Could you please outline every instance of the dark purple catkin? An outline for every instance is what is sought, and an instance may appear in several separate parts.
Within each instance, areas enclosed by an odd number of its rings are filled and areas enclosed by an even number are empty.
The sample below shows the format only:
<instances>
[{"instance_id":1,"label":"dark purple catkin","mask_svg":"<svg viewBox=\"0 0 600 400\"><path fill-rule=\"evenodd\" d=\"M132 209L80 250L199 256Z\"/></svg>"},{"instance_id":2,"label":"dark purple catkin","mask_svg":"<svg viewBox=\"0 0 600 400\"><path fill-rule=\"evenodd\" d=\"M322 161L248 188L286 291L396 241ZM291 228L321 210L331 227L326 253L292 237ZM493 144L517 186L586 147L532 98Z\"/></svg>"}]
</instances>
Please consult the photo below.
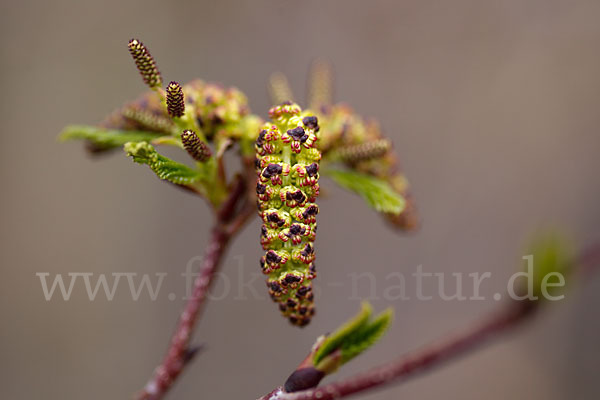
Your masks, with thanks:
<instances>
[{"instance_id":1,"label":"dark purple catkin","mask_svg":"<svg viewBox=\"0 0 600 400\"><path fill-rule=\"evenodd\" d=\"M200 139L194 131L188 130L182 131L181 137L184 147L190 156L197 161L202 162L206 161L210 158L212 154L210 149L206 143Z\"/></svg>"},{"instance_id":2,"label":"dark purple catkin","mask_svg":"<svg viewBox=\"0 0 600 400\"><path fill-rule=\"evenodd\" d=\"M151 88L161 87L162 83L162 78L154 59L142 42L136 39L129 40L128 46L137 68L146 84Z\"/></svg>"},{"instance_id":3,"label":"dark purple catkin","mask_svg":"<svg viewBox=\"0 0 600 400\"><path fill-rule=\"evenodd\" d=\"M182 87L178 82L172 81L167 87L166 91L166 95L167 111L171 117L183 117L185 110L184 95Z\"/></svg>"}]
</instances>

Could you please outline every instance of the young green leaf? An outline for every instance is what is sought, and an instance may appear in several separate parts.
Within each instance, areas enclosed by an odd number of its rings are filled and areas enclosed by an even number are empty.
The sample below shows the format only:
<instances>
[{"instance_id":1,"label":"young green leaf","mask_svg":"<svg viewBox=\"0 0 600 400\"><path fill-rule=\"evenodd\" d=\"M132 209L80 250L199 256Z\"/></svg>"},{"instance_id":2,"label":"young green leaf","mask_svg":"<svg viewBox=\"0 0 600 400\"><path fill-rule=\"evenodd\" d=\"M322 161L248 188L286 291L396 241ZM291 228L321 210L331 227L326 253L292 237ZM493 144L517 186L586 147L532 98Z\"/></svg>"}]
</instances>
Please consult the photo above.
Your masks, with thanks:
<instances>
[{"instance_id":1,"label":"young green leaf","mask_svg":"<svg viewBox=\"0 0 600 400\"><path fill-rule=\"evenodd\" d=\"M406 200L392 188L390 184L383 180L363 173L348 170L324 169L322 174L330 177L338 184L346 189L354 192L361 196L371 208L384 213L399 214L406 208Z\"/></svg>"},{"instance_id":2,"label":"young green leaf","mask_svg":"<svg viewBox=\"0 0 600 400\"><path fill-rule=\"evenodd\" d=\"M315 353L313 361L316 366L324 358L331 353L342 346L348 337L368 324L368 321L373 312L371 305L367 302L363 302L360 312L354 317L345 323L334 332L326 337L324 341Z\"/></svg>"},{"instance_id":3,"label":"young green leaf","mask_svg":"<svg viewBox=\"0 0 600 400\"><path fill-rule=\"evenodd\" d=\"M202 173L183 164L179 163L159 154L152 145L146 142L131 142L125 144L124 149L129 157L130 155L136 163L148 165L155 174L160 178L179 185L190 185L202 178Z\"/></svg>"},{"instance_id":4,"label":"young green leaf","mask_svg":"<svg viewBox=\"0 0 600 400\"><path fill-rule=\"evenodd\" d=\"M342 326L335 332L327 336L316 351L313 357L313 364L315 368L328 374L333 372L342 365L349 361L370 347L378 341L390 325L392 320L393 314L392 309L388 309L372 319L372 308L368 302L363 303L361 311L353 318Z\"/></svg>"},{"instance_id":5,"label":"young green leaf","mask_svg":"<svg viewBox=\"0 0 600 400\"><path fill-rule=\"evenodd\" d=\"M131 142L150 141L161 136L159 133L144 131L135 131L113 130L93 126L83 125L70 125L65 128L59 136L59 141L78 140L87 140L100 150L106 150L123 146L126 143Z\"/></svg>"},{"instance_id":6,"label":"young green leaf","mask_svg":"<svg viewBox=\"0 0 600 400\"><path fill-rule=\"evenodd\" d=\"M373 321L368 324L364 325L347 339L347 345L342 346L342 364L344 364L370 347L380 339L391 324L393 317L393 310L388 308L373 319Z\"/></svg>"},{"instance_id":7,"label":"young green leaf","mask_svg":"<svg viewBox=\"0 0 600 400\"><path fill-rule=\"evenodd\" d=\"M552 232L547 232L535 236L526 254L532 255L533 270L532 283L533 295L541 299L545 299L548 295L554 297L562 291L564 291L565 278L568 277L571 270L573 259L571 246L568 240L558 233ZM557 279L564 283L560 285L555 283Z\"/></svg>"}]
</instances>

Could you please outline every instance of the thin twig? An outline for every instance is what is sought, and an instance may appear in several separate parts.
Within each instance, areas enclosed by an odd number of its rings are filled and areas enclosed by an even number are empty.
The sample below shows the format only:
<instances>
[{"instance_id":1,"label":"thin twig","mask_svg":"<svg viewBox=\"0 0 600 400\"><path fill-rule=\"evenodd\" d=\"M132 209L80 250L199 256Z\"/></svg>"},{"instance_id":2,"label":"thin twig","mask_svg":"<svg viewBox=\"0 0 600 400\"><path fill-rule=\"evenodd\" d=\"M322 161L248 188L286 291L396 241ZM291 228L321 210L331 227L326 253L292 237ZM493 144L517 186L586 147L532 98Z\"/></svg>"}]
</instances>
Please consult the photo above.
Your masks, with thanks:
<instances>
[{"instance_id":1,"label":"thin twig","mask_svg":"<svg viewBox=\"0 0 600 400\"><path fill-rule=\"evenodd\" d=\"M172 337L169 349L162 363L155 369L153 377L136 397L140 400L156 400L162 398L172 385L191 358L189 345L195 324L200 314L214 274L220 263L231 236L223 227L218 224L213 230L211 239L206 251L202 267L194 282L192 294L185 307L179 319L176 330Z\"/></svg>"},{"instance_id":2,"label":"thin twig","mask_svg":"<svg viewBox=\"0 0 600 400\"><path fill-rule=\"evenodd\" d=\"M340 398L393 383L400 383L415 375L439 366L445 362L463 355L478 348L492 337L521 325L541 303L537 301L522 300L524 301L512 301L499 311L458 335L427 346L420 350L407 354L392 362L369 370L349 378L328 384L320 387L293 393L286 393L282 387L278 387L258 400L327 400ZM600 267L600 245L596 245L589 248L573 261L573 266L577 266L581 275L588 275Z\"/></svg>"},{"instance_id":3,"label":"thin twig","mask_svg":"<svg viewBox=\"0 0 600 400\"><path fill-rule=\"evenodd\" d=\"M412 376L438 366L443 362L464 354L475 349L492 336L505 331L515 326L535 309L535 302L522 301L520 302L511 302L505 309L466 331L454 337L429 345L422 349L405 355L397 360L343 380L325 385L314 389L292 393L285 393L280 387L262 398L260 400L325 400L336 399L394 382L398 383Z\"/></svg>"},{"instance_id":4,"label":"thin twig","mask_svg":"<svg viewBox=\"0 0 600 400\"><path fill-rule=\"evenodd\" d=\"M155 370L153 376L140 393L135 397L139 400L157 400L162 398L173 384L184 368L191 360L196 353L197 348L190 347L190 341L197 321L202 311L205 300L216 272L222 260L226 249L231 239L245 223L251 214L246 206L248 202L247 187L243 178L238 177L234 183L229 196L217 214L217 221L213 229L210 241L207 247L202 266L199 273L194 282L192 294L181 315L166 355L162 362ZM244 201L244 205L238 210L240 201Z\"/></svg>"},{"instance_id":5,"label":"thin twig","mask_svg":"<svg viewBox=\"0 0 600 400\"><path fill-rule=\"evenodd\" d=\"M256 214L256 207L254 203L248 198L242 207L239 212L236 218L229 224L227 228L230 235L234 235L243 227L251 216Z\"/></svg>"},{"instance_id":6,"label":"thin twig","mask_svg":"<svg viewBox=\"0 0 600 400\"><path fill-rule=\"evenodd\" d=\"M220 208L217 212L217 216L218 220L222 223L227 223L233 219L236 215L236 209L240 203L242 201L246 199L247 187L247 183L242 175L238 174L234 179L228 198L224 201Z\"/></svg>"}]
</instances>

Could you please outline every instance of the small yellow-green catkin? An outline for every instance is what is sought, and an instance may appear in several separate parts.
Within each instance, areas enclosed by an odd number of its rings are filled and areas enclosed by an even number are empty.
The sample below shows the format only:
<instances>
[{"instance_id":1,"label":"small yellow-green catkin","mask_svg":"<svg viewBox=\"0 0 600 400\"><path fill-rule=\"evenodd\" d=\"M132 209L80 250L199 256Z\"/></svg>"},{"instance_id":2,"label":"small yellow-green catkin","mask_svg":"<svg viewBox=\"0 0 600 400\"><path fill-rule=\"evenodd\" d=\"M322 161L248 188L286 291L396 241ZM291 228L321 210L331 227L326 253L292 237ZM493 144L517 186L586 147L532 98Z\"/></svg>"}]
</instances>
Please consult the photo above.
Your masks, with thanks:
<instances>
[{"instance_id":1,"label":"small yellow-green catkin","mask_svg":"<svg viewBox=\"0 0 600 400\"><path fill-rule=\"evenodd\" d=\"M174 122L165 116L158 115L150 111L134 107L126 107L121 112L122 116L133 122L142 129L155 132L170 134L175 127Z\"/></svg>"},{"instance_id":2,"label":"small yellow-green catkin","mask_svg":"<svg viewBox=\"0 0 600 400\"><path fill-rule=\"evenodd\" d=\"M391 142L386 139L378 139L359 144L344 146L335 151L337 157L339 157L340 161L351 164L363 161L366 161L382 157L384 155L391 149Z\"/></svg>"},{"instance_id":3,"label":"small yellow-green catkin","mask_svg":"<svg viewBox=\"0 0 600 400\"><path fill-rule=\"evenodd\" d=\"M146 84L151 88L161 87L162 83L162 78L154 59L142 42L136 39L131 39L128 45L130 53L133 58L137 68Z\"/></svg>"},{"instance_id":4,"label":"small yellow-green catkin","mask_svg":"<svg viewBox=\"0 0 600 400\"><path fill-rule=\"evenodd\" d=\"M322 155L316 146L319 129L317 117L301 111L297 104L285 103L272 108L269 112L272 122L264 125L256 142L257 168L259 176L256 189L258 197L259 214L263 222L261 229L261 243L266 253L261 259L262 272L268 276L267 284L271 298L279 304L280 311L295 325L303 326L309 323L314 312L312 285L311 280L316 277L314 243L316 232L316 216L319 210L315 200L319 193L319 162Z\"/></svg>"},{"instance_id":5,"label":"small yellow-green catkin","mask_svg":"<svg viewBox=\"0 0 600 400\"><path fill-rule=\"evenodd\" d=\"M319 110L327 106L332 104L333 80L333 74L331 65L327 62L318 58L312 63L309 76L308 107L313 110Z\"/></svg>"},{"instance_id":6,"label":"small yellow-green catkin","mask_svg":"<svg viewBox=\"0 0 600 400\"><path fill-rule=\"evenodd\" d=\"M273 105L280 104L286 101L294 101L294 99L292 91L286 76L280 72L275 72L270 76L269 81L268 88L271 99Z\"/></svg>"}]
</instances>

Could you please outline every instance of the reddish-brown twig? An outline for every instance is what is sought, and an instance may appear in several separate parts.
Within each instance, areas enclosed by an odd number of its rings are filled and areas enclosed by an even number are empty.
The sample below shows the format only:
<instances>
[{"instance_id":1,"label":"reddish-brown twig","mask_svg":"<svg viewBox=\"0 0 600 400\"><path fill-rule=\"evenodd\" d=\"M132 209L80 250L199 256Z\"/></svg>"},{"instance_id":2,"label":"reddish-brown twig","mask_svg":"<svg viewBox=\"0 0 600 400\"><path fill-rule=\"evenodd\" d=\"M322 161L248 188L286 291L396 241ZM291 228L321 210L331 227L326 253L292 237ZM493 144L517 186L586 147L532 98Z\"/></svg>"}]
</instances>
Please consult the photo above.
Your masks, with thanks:
<instances>
[{"instance_id":1,"label":"reddish-brown twig","mask_svg":"<svg viewBox=\"0 0 600 400\"><path fill-rule=\"evenodd\" d=\"M142 391L136 396L140 400L160 399L170 387L181 372L187 362L191 359L189 344L194 327L202 308L214 274L221 260L231 236L224 228L217 224L213 230L211 240L208 246L199 275L195 278L192 294L185 307L180 317L168 351L163 361L155 370L153 376Z\"/></svg>"},{"instance_id":2,"label":"reddish-brown twig","mask_svg":"<svg viewBox=\"0 0 600 400\"><path fill-rule=\"evenodd\" d=\"M135 397L139 400L154 400L161 399L171 387L186 365L196 353L198 348L190 347L190 341L196 323L200 315L214 276L221 262L226 249L231 239L244 224L254 211L247 206L249 202L247 187L243 178L239 175L233 185L228 198L217 212L217 221L213 229L200 271L194 282L192 293L180 317L166 355L162 362L155 370L153 376L140 393Z\"/></svg>"},{"instance_id":3,"label":"reddish-brown twig","mask_svg":"<svg viewBox=\"0 0 600 400\"><path fill-rule=\"evenodd\" d=\"M421 350L405 355L397 360L346 379L331 383L314 389L292 393L284 393L280 387L262 398L260 400L326 400L339 398L394 382L398 383L414 375L440 365L442 362L463 354L476 348L492 335L500 333L514 326L532 311L535 303L527 301L509 303L509 307L499 313L495 314L481 323L460 334L425 347Z\"/></svg>"},{"instance_id":4,"label":"reddish-brown twig","mask_svg":"<svg viewBox=\"0 0 600 400\"><path fill-rule=\"evenodd\" d=\"M441 365L446 361L456 358L476 349L483 344L490 338L518 326L537 309L541 302L524 300L525 301L512 301L506 304L505 308L485 319L462 333L432 344L412 353L407 354L392 362L369 370L346 379L335 382L320 387L298 392L286 393L280 386L259 400L323 400L336 399L383 386L387 384L403 382L409 378L427 370ZM577 266L581 275L586 275L600 267L600 244L586 250L574 260L573 266Z\"/></svg>"}]
</instances>

